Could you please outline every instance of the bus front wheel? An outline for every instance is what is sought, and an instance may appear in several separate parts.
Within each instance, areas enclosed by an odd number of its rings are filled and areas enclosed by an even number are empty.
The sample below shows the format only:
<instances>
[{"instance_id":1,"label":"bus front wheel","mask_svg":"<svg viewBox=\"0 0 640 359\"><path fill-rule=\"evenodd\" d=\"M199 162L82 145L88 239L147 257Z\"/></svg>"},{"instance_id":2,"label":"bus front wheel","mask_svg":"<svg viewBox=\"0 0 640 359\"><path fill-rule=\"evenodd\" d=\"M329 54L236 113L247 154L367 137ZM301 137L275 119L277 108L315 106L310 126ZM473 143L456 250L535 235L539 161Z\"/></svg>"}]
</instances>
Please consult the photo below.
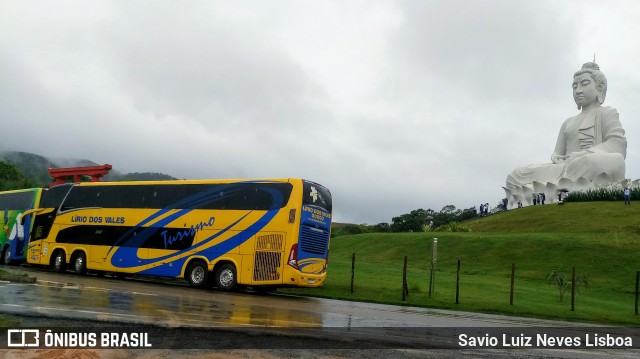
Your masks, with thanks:
<instances>
[{"instance_id":1,"label":"bus front wheel","mask_svg":"<svg viewBox=\"0 0 640 359\"><path fill-rule=\"evenodd\" d=\"M215 284L218 289L224 291L233 291L237 286L237 274L236 269L234 265L229 263L224 263L226 264L221 265L217 271L215 277Z\"/></svg>"},{"instance_id":2,"label":"bus front wheel","mask_svg":"<svg viewBox=\"0 0 640 359\"><path fill-rule=\"evenodd\" d=\"M190 264L187 270L186 278L190 286L197 288L203 288L207 285L208 281L209 272L207 266L203 261L197 261Z\"/></svg>"},{"instance_id":3,"label":"bus front wheel","mask_svg":"<svg viewBox=\"0 0 640 359\"><path fill-rule=\"evenodd\" d=\"M54 255L52 259L52 267L56 273L63 273L66 269L66 260L64 252L61 250L59 250L54 253Z\"/></svg>"},{"instance_id":4,"label":"bus front wheel","mask_svg":"<svg viewBox=\"0 0 640 359\"><path fill-rule=\"evenodd\" d=\"M86 255L82 252L78 252L78 253L74 255L73 264L73 270L76 274L83 275L87 273L86 260Z\"/></svg>"}]
</instances>

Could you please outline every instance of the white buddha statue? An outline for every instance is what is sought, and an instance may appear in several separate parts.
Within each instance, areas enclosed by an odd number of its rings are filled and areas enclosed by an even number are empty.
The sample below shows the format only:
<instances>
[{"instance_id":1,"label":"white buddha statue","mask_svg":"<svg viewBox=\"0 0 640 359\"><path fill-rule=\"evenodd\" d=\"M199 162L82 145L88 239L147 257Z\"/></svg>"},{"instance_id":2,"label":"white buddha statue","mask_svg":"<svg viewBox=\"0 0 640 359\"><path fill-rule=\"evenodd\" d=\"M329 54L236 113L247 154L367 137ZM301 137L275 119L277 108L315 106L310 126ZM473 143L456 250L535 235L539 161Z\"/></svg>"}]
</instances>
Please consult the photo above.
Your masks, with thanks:
<instances>
[{"instance_id":1,"label":"white buddha statue","mask_svg":"<svg viewBox=\"0 0 640 359\"><path fill-rule=\"evenodd\" d=\"M581 112L577 115L566 120L561 127L554 151L551 157L552 163L526 166L517 168L507 176L505 189L512 204L519 201L530 203L532 193L544 192L555 197L554 191L562 187L571 190L577 188L584 189L598 184L623 180L625 176L626 139L616 109L602 106L606 95L607 81L597 64L591 62L583 65L581 70L574 74L573 85L573 96L578 108Z\"/></svg>"}]
</instances>

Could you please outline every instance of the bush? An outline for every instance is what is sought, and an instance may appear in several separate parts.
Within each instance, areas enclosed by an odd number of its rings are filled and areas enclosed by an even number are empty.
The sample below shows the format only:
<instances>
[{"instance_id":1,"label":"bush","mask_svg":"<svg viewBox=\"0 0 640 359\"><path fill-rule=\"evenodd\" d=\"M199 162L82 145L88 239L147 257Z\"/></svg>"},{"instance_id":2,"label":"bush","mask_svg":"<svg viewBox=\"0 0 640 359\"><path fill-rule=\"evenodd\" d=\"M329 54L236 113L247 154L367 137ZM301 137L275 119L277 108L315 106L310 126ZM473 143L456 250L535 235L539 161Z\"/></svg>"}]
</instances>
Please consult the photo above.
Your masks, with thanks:
<instances>
[{"instance_id":1,"label":"bush","mask_svg":"<svg viewBox=\"0 0 640 359\"><path fill-rule=\"evenodd\" d=\"M369 227L371 226L363 225L349 224L347 225L332 228L331 237L336 237L344 235L353 235L365 233L370 233Z\"/></svg>"},{"instance_id":2,"label":"bush","mask_svg":"<svg viewBox=\"0 0 640 359\"><path fill-rule=\"evenodd\" d=\"M470 230L468 227L460 225L460 224L455 221L452 221L445 225L440 226L436 228L436 231L445 232L470 232Z\"/></svg>"},{"instance_id":3,"label":"bush","mask_svg":"<svg viewBox=\"0 0 640 359\"><path fill-rule=\"evenodd\" d=\"M554 269L551 273L547 278L548 284L554 283L559 291L560 302L562 302L564 295L567 290L571 290L573 283L572 281L567 279L563 274L558 271ZM580 293L580 288L589 288L590 284L586 275L580 274L576 276L576 281L575 285L576 293Z\"/></svg>"},{"instance_id":4,"label":"bush","mask_svg":"<svg viewBox=\"0 0 640 359\"><path fill-rule=\"evenodd\" d=\"M568 202L581 202L604 201L623 201L624 199L623 188L593 188L585 191L576 191L570 192L566 200ZM640 200L640 188L636 187L631 189L631 200Z\"/></svg>"}]
</instances>

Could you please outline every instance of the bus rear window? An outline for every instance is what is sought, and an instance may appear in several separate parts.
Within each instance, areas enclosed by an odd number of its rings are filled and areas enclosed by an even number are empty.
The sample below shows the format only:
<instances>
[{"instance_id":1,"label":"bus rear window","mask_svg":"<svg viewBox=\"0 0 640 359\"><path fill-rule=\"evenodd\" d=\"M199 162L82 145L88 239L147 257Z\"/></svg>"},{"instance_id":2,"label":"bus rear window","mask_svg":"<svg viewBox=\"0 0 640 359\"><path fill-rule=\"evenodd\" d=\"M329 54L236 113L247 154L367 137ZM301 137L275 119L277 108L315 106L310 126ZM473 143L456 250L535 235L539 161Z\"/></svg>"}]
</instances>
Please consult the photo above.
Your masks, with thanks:
<instances>
[{"instance_id":1,"label":"bus rear window","mask_svg":"<svg viewBox=\"0 0 640 359\"><path fill-rule=\"evenodd\" d=\"M307 181L303 181L303 204L321 207L322 208L330 212L332 211L332 199L331 194L328 189L316 183Z\"/></svg>"}]
</instances>

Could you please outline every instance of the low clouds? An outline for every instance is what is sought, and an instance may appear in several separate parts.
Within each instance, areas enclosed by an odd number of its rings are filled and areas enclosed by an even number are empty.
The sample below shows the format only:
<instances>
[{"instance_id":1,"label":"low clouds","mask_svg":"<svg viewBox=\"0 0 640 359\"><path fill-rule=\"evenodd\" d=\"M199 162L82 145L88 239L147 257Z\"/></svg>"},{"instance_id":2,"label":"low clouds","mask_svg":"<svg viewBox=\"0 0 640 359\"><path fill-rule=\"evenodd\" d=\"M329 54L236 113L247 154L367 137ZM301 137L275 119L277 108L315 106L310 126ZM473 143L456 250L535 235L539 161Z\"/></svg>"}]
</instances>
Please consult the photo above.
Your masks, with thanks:
<instances>
[{"instance_id":1,"label":"low clouds","mask_svg":"<svg viewBox=\"0 0 640 359\"><path fill-rule=\"evenodd\" d=\"M139 111L144 112L150 111L159 116L174 115L191 117L206 125L221 128L248 123L249 127L265 122L281 125L290 124L306 105L305 100L322 97L322 92L307 79L305 74L274 41L269 33L220 16L211 8L185 2L184 6L172 6L151 16L147 16L148 7L140 7L131 12L129 7L119 8L109 26L106 45L111 48L108 64L120 85L128 92Z\"/></svg>"},{"instance_id":2,"label":"low clouds","mask_svg":"<svg viewBox=\"0 0 640 359\"><path fill-rule=\"evenodd\" d=\"M572 23L552 12L552 1L524 2L502 1L483 2L459 0L445 2L437 1L405 1L405 20L403 28L394 37L395 60L405 62L409 68L428 82L455 88L462 93L470 92L475 98L484 102L493 101L506 95L528 93L530 100L542 99L549 91L548 83L568 74L562 72L562 66L572 65L576 34Z\"/></svg>"},{"instance_id":3,"label":"low clouds","mask_svg":"<svg viewBox=\"0 0 640 359\"><path fill-rule=\"evenodd\" d=\"M118 171L158 171L180 178L279 177L304 177L321 183L332 189L336 221L378 223L420 207L438 210L449 203L461 208L500 201L505 175L518 165L548 161L561 122L576 112L570 93L571 76L595 51L610 84L606 103L618 108L629 139L627 177L640 177L630 162L638 156L634 138L640 137L640 130L634 120L640 112L636 99L639 75L634 68L639 46L624 39L637 30L638 4L619 1L616 6L589 2L578 5L553 2L469 1L380 1L368 2L234 2L212 1L92 2L91 7L79 1L49 3L17 1L2 2L0 15L0 56L0 120L3 130L1 149L28 151L54 157L77 157L114 165Z\"/></svg>"}]
</instances>

